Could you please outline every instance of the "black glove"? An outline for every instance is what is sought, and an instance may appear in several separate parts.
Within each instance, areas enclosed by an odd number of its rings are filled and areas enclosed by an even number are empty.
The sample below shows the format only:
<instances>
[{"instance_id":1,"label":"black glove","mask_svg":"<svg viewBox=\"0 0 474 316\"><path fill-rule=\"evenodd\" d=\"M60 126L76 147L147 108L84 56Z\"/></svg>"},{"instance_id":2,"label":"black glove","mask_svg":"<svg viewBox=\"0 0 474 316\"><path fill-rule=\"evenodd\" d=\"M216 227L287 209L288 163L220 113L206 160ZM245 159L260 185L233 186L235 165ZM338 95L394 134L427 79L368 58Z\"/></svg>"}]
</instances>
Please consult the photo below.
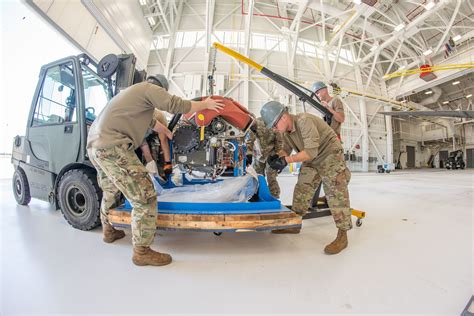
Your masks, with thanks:
<instances>
[{"instance_id":1,"label":"black glove","mask_svg":"<svg viewBox=\"0 0 474 316\"><path fill-rule=\"evenodd\" d=\"M163 170L165 175L169 175L172 174L173 170L173 166L171 162L165 162L164 167L163 165Z\"/></svg>"},{"instance_id":2,"label":"black glove","mask_svg":"<svg viewBox=\"0 0 474 316\"><path fill-rule=\"evenodd\" d=\"M253 160L253 155L248 154L247 156L246 154L246 165L247 167L251 165Z\"/></svg>"},{"instance_id":3,"label":"black glove","mask_svg":"<svg viewBox=\"0 0 474 316\"><path fill-rule=\"evenodd\" d=\"M287 165L287 163L284 157L280 157L276 154L271 156L267 159L267 162L271 168L279 172L280 173Z\"/></svg>"}]
</instances>

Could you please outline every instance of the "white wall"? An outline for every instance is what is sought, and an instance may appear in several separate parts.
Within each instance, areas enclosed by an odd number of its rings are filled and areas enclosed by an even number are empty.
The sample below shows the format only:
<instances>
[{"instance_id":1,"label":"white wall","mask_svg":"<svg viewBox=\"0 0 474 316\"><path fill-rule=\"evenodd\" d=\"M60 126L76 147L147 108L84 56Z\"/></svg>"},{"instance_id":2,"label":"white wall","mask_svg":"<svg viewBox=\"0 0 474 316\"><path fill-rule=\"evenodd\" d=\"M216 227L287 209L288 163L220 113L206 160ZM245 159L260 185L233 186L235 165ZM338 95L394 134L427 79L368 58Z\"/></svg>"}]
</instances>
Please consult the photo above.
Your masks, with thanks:
<instances>
[{"instance_id":1,"label":"white wall","mask_svg":"<svg viewBox=\"0 0 474 316\"><path fill-rule=\"evenodd\" d=\"M97 61L107 54L133 53L137 58L137 68L142 69L146 68L152 37L152 32L143 17L138 1L77 0L67 1L41 0L27 0L26 2L81 50L85 52Z\"/></svg>"}]
</instances>

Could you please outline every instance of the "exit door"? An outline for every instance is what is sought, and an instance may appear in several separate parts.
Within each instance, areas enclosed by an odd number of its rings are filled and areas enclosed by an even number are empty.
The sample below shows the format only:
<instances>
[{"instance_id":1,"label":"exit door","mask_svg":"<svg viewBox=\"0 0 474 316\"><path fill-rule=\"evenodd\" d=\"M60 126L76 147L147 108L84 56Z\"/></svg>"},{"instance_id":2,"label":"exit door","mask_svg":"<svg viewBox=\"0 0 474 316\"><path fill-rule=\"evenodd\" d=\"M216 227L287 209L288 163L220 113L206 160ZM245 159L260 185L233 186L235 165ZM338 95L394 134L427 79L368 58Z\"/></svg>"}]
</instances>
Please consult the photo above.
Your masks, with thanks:
<instances>
[{"instance_id":1,"label":"exit door","mask_svg":"<svg viewBox=\"0 0 474 316\"><path fill-rule=\"evenodd\" d=\"M411 146L406 146L407 152L407 168L414 168L415 166L415 147Z\"/></svg>"},{"instance_id":2,"label":"exit door","mask_svg":"<svg viewBox=\"0 0 474 316\"><path fill-rule=\"evenodd\" d=\"M441 151L440 150L439 155L440 168L444 168L445 166L445 164L448 158L448 151Z\"/></svg>"}]
</instances>

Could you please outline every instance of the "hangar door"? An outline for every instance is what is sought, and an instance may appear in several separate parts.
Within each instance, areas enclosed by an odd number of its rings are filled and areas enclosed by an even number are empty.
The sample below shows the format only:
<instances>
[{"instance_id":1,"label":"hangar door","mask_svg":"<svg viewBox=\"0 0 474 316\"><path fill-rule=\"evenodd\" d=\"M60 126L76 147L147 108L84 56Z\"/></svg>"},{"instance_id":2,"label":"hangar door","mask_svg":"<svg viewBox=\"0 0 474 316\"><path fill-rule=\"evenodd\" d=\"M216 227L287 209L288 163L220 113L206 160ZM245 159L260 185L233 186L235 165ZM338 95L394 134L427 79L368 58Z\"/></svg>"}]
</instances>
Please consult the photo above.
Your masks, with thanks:
<instances>
[{"instance_id":1,"label":"hangar door","mask_svg":"<svg viewBox=\"0 0 474 316\"><path fill-rule=\"evenodd\" d=\"M414 168L415 166L415 147L411 146L406 146L407 154L407 168Z\"/></svg>"}]
</instances>

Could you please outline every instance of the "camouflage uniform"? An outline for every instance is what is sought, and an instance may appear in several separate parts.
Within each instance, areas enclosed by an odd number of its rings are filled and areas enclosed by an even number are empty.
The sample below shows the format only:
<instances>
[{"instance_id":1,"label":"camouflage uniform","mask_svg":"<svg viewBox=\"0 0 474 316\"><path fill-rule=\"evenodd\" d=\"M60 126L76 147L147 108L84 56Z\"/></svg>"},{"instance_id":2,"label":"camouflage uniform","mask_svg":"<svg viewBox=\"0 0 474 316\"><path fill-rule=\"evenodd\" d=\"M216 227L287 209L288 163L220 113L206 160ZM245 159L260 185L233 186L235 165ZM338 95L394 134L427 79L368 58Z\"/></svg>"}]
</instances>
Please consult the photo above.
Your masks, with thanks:
<instances>
[{"instance_id":1,"label":"camouflage uniform","mask_svg":"<svg viewBox=\"0 0 474 316\"><path fill-rule=\"evenodd\" d=\"M132 205L132 239L134 247L149 247L153 240L156 227L157 207L157 199L153 184L145 167L137 157L135 151L142 143L148 128L152 123L154 110L158 109L172 113L188 113L191 108L191 102L169 94L162 88L147 82L143 82L131 86L114 96L92 124L88 134L87 149L89 158L96 169L99 185L103 191L103 195L101 207L101 219L103 223L110 224L107 217L109 209L113 206L117 196L121 191Z\"/></svg>"},{"instance_id":2,"label":"camouflage uniform","mask_svg":"<svg viewBox=\"0 0 474 316\"><path fill-rule=\"evenodd\" d=\"M350 205L348 189L348 185L351 175L345 164L342 146L335 133L323 120L311 114L305 113L292 116L294 130L283 134L284 143L283 150L288 153L293 149L298 152L305 150L309 154L312 159L303 163L302 164L294 192L292 210L303 216L311 206L311 202L315 191L318 187L321 179L325 187L325 191L330 209L337 227L343 230L348 230L352 228Z\"/></svg>"},{"instance_id":3,"label":"camouflage uniform","mask_svg":"<svg viewBox=\"0 0 474 316\"><path fill-rule=\"evenodd\" d=\"M342 100L338 97L336 96L330 101L328 105L335 111L338 113L344 113L344 108ZM334 130L339 140L341 140L341 135L340 137L342 123L336 121L333 116L330 127ZM319 175L315 175L315 177L314 181L318 183L317 188L318 188L322 185L325 193L329 191L329 190L324 183Z\"/></svg>"},{"instance_id":4,"label":"camouflage uniform","mask_svg":"<svg viewBox=\"0 0 474 316\"><path fill-rule=\"evenodd\" d=\"M97 171L97 177L99 185L103 191L103 195L101 205L101 220L106 223L109 223L108 218L109 209L113 206L116 200L116 197L121 191L133 206L132 215L132 241L134 246L148 246L152 243L156 229L157 205L157 199L154 187L147 170L136 155L134 149L127 144L123 144L108 148L92 148L87 151L90 159Z\"/></svg>"},{"instance_id":5,"label":"camouflage uniform","mask_svg":"<svg viewBox=\"0 0 474 316\"><path fill-rule=\"evenodd\" d=\"M247 144L247 153L253 153L254 161L254 167L257 173L266 176L271 195L279 199L280 193L280 188L277 179L278 173L267 164L267 158L281 150L282 142L281 134L265 127L265 124L261 118L256 119L256 133L251 131L248 143ZM257 154L255 143L258 140L261 152Z\"/></svg>"}]
</instances>

